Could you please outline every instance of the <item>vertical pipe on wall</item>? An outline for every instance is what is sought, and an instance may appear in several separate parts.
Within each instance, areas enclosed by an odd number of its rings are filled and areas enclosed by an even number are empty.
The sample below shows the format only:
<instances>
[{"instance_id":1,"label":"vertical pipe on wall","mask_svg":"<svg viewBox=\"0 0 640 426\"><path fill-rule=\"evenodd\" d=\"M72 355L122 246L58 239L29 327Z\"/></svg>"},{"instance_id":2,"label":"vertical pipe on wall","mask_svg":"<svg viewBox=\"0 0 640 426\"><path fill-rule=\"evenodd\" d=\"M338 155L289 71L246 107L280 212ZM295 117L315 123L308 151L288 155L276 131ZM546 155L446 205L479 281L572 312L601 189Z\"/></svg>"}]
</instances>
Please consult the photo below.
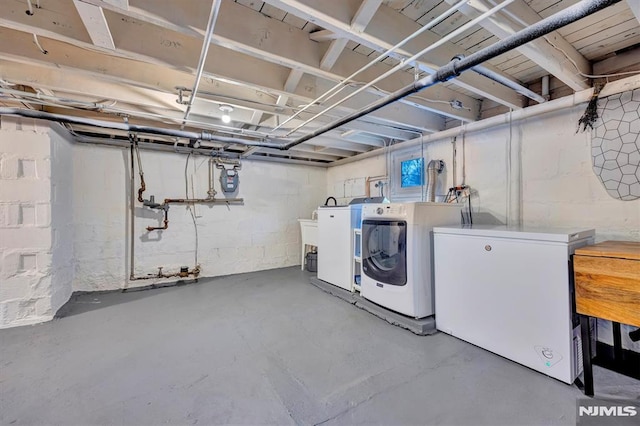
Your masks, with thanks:
<instances>
[{"instance_id":1,"label":"vertical pipe on wall","mask_svg":"<svg viewBox=\"0 0 640 426\"><path fill-rule=\"evenodd\" d=\"M542 77L541 84L542 88L541 89L541 95L548 101L550 98L550 85L549 87L550 80L550 76L546 75Z\"/></svg>"},{"instance_id":2,"label":"vertical pipe on wall","mask_svg":"<svg viewBox=\"0 0 640 426\"><path fill-rule=\"evenodd\" d=\"M130 147L130 197L129 201L130 205L130 260L129 264L130 272L130 280L134 279L135 275L134 262L134 256L135 242L134 238L135 232L135 188L134 145L132 140Z\"/></svg>"}]
</instances>

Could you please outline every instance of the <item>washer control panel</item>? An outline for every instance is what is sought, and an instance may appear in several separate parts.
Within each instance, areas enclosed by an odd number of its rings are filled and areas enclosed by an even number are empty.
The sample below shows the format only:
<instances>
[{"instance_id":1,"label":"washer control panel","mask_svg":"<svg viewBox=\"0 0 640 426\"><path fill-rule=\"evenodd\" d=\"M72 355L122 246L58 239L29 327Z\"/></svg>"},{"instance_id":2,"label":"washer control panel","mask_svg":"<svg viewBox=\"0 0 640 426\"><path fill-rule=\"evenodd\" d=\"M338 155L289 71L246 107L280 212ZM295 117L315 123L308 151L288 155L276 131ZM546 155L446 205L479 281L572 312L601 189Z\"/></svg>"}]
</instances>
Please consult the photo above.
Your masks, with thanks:
<instances>
[{"instance_id":1,"label":"washer control panel","mask_svg":"<svg viewBox=\"0 0 640 426\"><path fill-rule=\"evenodd\" d=\"M387 203L385 204L381 204L363 205L362 215L368 217L382 217L391 216L395 217L400 216L406 216L406 206L400 203Z\"/></svg>"}]
</instances>

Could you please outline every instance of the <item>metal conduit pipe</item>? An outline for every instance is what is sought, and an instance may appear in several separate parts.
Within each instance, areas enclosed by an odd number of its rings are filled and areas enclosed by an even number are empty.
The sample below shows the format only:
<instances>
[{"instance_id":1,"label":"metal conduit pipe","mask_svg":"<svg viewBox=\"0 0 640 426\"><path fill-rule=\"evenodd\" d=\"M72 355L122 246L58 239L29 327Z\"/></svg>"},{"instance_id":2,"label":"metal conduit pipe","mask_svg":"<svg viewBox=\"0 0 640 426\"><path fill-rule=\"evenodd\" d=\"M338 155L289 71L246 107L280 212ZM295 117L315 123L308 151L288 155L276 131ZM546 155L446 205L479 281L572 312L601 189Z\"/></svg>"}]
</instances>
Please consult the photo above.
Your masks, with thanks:
<instances>
[{"instance_id":1,"label":"metal conduit pipe","mask_svg":"<svg viewBox=\"0 0 640 426\"><path fill-rule=\"evenodd\" d=\"M461 59L455 59L446 65L440 68L433 74L402 88L364 108L322 127L287 144L283 145L280 149L286 150L377 110L389 104L440 82L444 82L458 76L463 72L497 56L527 43L537 38L621 1L622 0L585 0L538 22L494 44Z\"/></svg>"},{"instance_id":2,"label":"metal conduit pipe","mask_svg":"<svg viewBox=\"0 0 640 426\"><path fill-rule=\"evenodd\" d=\"M134 133L138 133L160 135L194 140L209 141L236 144L247 146L255 146L271 148L281 148L283 144L272 142L258 141L215 135L208 132L194 132L147 126L136 125L128 123L118 123L56 114L39 111L16 108L0 108L0 115L11 115L29 118L46 120L69 124L84 125L93 127L124 131Z\"/></svg>"},{"instance_id":3,"label":"metal conduit pipe","mask_svg":"<svg viewBox=\"0 0 640 426\"><path fill-rule=\"evenodd\" d=\"M40 105L83 109L96 110L102 112L124 114L130 117L149 118L159 118L165 120L176 121L180 121L181 119L167 115L125 109L114 106L117 100L110 99L111 105L93 102L34 93L0 87L0 93L14 96L11 100L33 103ZM268 136L266 132L252 131L245 129L238 129L233 127L201 122L192 120L187 120L187 124L194 126L208 126L216 131L229 134L258 137L262 138ZM5 81L4 84L10 84ZM3 84L1 80L0 84Z\"/></svg>"},{"instance_id":4,"label":"metal conduit pipe","mask_svg":"<svg viewBox=\"0 0 640 426\"><path fill-rule=\"evenodd\" d=\"M181 126L181 130L183 130L188 119L193 104L196 98L204 68L205 63L214 29L222 0L213 0L207 27L206 34L204 38L194 83Z\"/></svg>"},{"instance_id":5,"label":"metal conduit pipe","mask_svg":"<svg viewBox=\"0 0 640 426\"><path fill-rule=\"evenodd\" d=\"M130 247L129 251L130 259L129 266L130 272L129 279L131 280L135 279L135 241L134 237L135 233L135 174L134 145L130 144L130 195L129 199L130 207Z\"/></svg>"},{"instance_id":6,"label":"metal conduit pipe","mask_svg":"<svg viewBox=\"0 0 640 426\"><path fill-rule=\"evenodd\" d=\"M410 63L427 53L437 48L476 25L515 1L516 0L504 0L504 2L496 6L469 22L453 31L434 43L400 63L381 75L356 90L313 116L287 133L287 137L312 121L333 109L380 81L406 66L405 63Z\"/></svg>"},{"instance_id":7,"label":"metal conduit pipe","mask_svg":"<svg viewBox=\"0 0 640 426\"><path fill-rule=\"evenodd\" d=\"M460 73L477 66L484 62L529 42L535 39L617 3L622 0L585 0L538 22L492 45L461 59L455 59L432 74L392 93L363 108L292 141L281 143L269 141L258 141L219 136L204 132L199 133L123 123L116 123L15 108L0 108L0 115L11 115L74 124L139 133L145 133L197 140L212 141L286 150L346 124L407 96L439 83L457 77Z\"/></svg>"},{"instance_id":8,"label":"metal conduit pipe","mask_svg":"<svg viewBox=\"0 0 640 426\"><path fill-rule=\"evenodd\" d=\"M512 80L483 66L479 65L471 68L471 70L492 80L512 89L518 93L528 98L540 103L546 102L547 99Z\"/></svg>"},{"instance_id":9,"label":"metal conduit pipe","mask_svg":"<svg viewBox=\"0 0 640 426\"><path fill-rule=\"evenodd\" d=\"M382 61L388 55L400 47L424 32L434 27L454 13L462 6L470 0L462 0L454 5L437 17L430 21L422 27L387 50L364 66L345 78L323 94L306 105L302 109L298 111L274 128L273 131L276 131L308 109L321 101L331 99L340 92L350 83L353 78L377 63Z\"/></svg>"},{"instance_id":10,"label":"metal conduit pipe","mask_svg":"<svg viewBox=\"0 0 640 426\"><path fill-rule=\"evenodd\" d=\"M519 110L498 115L485 119L410 140L384 148L379 148L333 162L328 167L339 166L364 159L382 155L399 150L420 147L428 143L441 142L449 138L467 134L501 126L507 126L511 123L566 109L589 102L595 89L591 88L573 94L568 96ZM605 97L638 89L640 88L640 77L634 76L612 82L606 85L598 96Z\"/></svg>"},{"instance_id":11,"label":"metal conduit pipe","mask_svg":"<svg viewBox=\"0 0 640 426\"><path fill-rule=\"evenodd\" d=\"M546 75L542 77L541 82L541 93L544 98L548 101L550 98L550 75Z\"/></svg>"}]
</instances>

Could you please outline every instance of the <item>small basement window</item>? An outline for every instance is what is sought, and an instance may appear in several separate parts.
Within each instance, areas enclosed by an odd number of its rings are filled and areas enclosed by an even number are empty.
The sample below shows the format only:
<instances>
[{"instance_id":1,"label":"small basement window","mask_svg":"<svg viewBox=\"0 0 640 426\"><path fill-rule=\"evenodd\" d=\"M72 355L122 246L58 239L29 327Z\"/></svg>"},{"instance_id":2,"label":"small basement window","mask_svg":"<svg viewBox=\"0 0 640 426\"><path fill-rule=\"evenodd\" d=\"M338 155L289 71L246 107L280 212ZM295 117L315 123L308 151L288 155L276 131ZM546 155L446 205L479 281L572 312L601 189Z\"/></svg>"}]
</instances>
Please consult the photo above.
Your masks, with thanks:
<instances>
[{"instance_id":1,"label":"small basement window","mask_svg":"<svg viewBox=\"0 0 640 426\"><path fill-rule=\"evenodd\" d=\"M397 151L390 154L389 163L390 167L389 198L395 202L402 202L421 201L426 176L425 173L425 161L420 149L411 148Z\"/></svg>"},{"instance_id":2,"label":"small basement window","mask_svg":"<svg viewBox=\"0 0 640 426\"><path fill-rule=\"evenodd\" d=\"M404 188L414 187L418 186L422 186L423 180L423 158L415 158L407 160L401 162L401 187Z\"/></svg>"}]
</instances>

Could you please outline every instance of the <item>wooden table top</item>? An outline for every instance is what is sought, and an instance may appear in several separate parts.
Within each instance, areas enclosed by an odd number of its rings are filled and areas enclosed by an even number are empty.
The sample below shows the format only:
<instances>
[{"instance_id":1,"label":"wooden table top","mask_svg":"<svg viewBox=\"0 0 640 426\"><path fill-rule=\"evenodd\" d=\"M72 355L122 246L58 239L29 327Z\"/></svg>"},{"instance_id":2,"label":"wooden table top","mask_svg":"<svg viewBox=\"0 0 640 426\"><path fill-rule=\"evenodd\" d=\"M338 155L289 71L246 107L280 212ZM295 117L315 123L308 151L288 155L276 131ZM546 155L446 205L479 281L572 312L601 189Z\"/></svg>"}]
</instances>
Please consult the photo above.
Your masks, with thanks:
<instances>
[{"instance_id":1,"label":"wooden table top","mask_svg":"<svg viewBox=\"0 0 640 426\"><path fill-rule=\"evenodd\" d=\"M574 264L576 309L578 313L640 327L640 242L606 241L595 245L583 247L575 251Z\"/></svg>"},{"instance_id":2,"label":"wooden table top","mask_svg":"<svg viewBox=\"0 0 640 426\"><path fill-rule=\"evenodd\" d=\"M599 243L583 247L576 250L575 255L591 256L598 257L609 257L636 260L640 260L640 242L622 241L606 241Z\"/></svg>"}]
</instances>

